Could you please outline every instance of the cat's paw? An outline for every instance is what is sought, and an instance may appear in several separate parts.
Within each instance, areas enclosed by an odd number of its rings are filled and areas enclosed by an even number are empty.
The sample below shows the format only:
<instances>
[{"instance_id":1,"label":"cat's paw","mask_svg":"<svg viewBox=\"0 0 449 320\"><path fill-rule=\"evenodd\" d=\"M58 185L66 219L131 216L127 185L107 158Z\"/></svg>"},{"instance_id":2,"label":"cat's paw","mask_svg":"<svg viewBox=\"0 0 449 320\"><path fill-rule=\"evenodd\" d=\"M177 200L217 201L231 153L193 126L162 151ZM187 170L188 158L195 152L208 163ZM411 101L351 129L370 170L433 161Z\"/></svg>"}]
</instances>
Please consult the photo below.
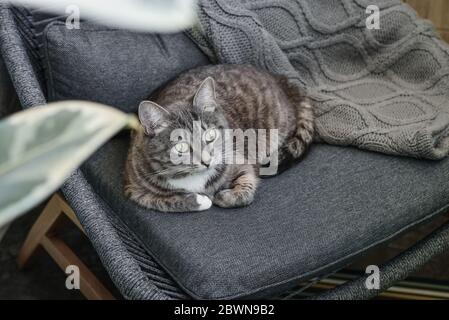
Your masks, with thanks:
<instances>
[{"instance_id":1,"label":"cat's paw","mask_svg":"<svg viewBox=\"0 0 449 320\"><path fill-rule=\"evenodd\" d=\"M196 194L196 202L198 206L197 207L196 211L203 211L208 209L212 206L212 202L208 196L199 194Z\"/></svg>"},{"instance_id":2,"label":"cat's paw","mask_svg":"<svg viewBox=\"0 0 449 320\"><path fill-rule=\"evenodd\" d=\"M253 195L245 195L237 193L232 189L227 189L217 192L213 199L213 203L218 206L224 208L229 208L240 207L248 205L252 202L254 198Z\"/></svg>"}]
</instances>

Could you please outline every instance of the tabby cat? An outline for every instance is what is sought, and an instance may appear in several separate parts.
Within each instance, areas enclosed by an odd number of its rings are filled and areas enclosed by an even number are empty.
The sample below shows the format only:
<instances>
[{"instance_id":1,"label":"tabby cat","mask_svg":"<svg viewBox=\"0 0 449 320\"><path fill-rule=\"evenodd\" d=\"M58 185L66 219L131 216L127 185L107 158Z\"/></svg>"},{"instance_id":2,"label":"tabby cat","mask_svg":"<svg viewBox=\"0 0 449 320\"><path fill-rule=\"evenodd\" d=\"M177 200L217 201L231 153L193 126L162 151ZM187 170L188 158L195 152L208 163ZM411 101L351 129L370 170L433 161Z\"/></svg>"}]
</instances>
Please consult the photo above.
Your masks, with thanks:
<instances>
[{"instance_id":1,"label":"tabby cat","mask_svg":"<svg viewBox=\"0 0 449 320\"><path fill-rule=\"evenodd\" d=\"M143 130L133 133L125 170L125 194L131 199L144 207L165 212L178 212L199 211L209 209L212 204L225 208L245 206L253 201L259 178L260 163L233 164L222 160L229 158L228 151L221 147L226 138L223 130L234 129L277 129L277 145L267 142L267 157L275 146L279 162L283 165L301 157L311 143L314 130L313 111L309 101L284 77L270 74L247 65L208 65L191 70L183 74L158 91L151 101L144 101L139 105L138 114ZM174 152L177 156L188 155L189 160L197 160L183 163L174 163L173 156ZM192 136L194 132L200 132L199 148L193 148ZM180 133L175 140L172 133L180 129ZM242 155L242 150L232 149Z\"/></svg>"}]
</instances>

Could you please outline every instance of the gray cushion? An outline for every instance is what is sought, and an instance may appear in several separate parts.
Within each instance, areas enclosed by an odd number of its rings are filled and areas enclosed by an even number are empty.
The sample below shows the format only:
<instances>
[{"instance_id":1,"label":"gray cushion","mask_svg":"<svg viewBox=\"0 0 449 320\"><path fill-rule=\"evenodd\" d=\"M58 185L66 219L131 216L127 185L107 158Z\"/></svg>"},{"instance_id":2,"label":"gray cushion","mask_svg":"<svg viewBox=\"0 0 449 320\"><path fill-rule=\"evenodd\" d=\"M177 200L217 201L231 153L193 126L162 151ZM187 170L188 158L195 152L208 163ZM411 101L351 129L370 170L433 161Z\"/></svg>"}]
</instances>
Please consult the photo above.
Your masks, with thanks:
<instances>
[{"instance_id":1,"label":"gray cushion","mask_svg":"<svg viewBox=\"0 0 449 320\"><path fill-rule=\"evenodd\" d=\"M397 235L447 208L449 203L449 159L440 162L436 162L396 157L348 148L323 145L315 145L305 160L277 177L263 180L253 204L246 208L227 210L214 207L208 211L197 213L169 214L142 209L124 198L122 190L122 173L128 145L127 137L111 141L86 162L83 169L89 181L119 216L142 240L151 254L189 294L197 298L217 298L260 297L297 285L299 280L306 279L340 268L368 249Z\"/></svg>"},{"instance_id":2,"label":"gray cushion","mask_svg":"<svg viewBox=\"0 0 449 320\"><path fill-rule=\"evenodd\" d=\"M161 35L135 33L127 31L110 29L101 26L82 23L80 29L67 29L64 23L59 21L55 21L46 26L44 40L44 63L46 70L48 97L50 101L72 99L90 100L117 107L127 112L135 111L140 101L146 99L152 91L178 74L190 68L208 63L207 57L182 33Z\"/></svg>"}]
</instances>

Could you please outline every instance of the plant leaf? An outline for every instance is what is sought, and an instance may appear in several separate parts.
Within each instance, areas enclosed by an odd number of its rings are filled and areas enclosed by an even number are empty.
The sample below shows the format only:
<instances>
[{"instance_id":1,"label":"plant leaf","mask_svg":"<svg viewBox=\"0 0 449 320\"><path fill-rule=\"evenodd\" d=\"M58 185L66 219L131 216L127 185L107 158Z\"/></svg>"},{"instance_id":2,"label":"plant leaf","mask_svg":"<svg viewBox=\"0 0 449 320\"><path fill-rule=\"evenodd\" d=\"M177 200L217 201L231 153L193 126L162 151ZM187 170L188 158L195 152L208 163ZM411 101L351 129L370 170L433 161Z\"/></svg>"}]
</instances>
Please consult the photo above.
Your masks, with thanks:
<instances>
[{"instance_id":1,"label":"plant leaf","mask_svg":"<svg viewBox=\"0 0 449 320\"><path fill-rule=\"evenodd\" d=\"M0 227L6 224L33 207L57 190L72 172L102 145L125 126L139 128L138 122L135 116L126 114L116 109L96 103L81 101L64 101L33 108L13 115L0 121Z\"/></svg>"},{"instance_id":2,"label":"plant leaf","mask_svg":"<svg viewBox=\"0 0 449 320\"><path fill-rule=\"evenodd\" d=\"M155 32L178 32L192 26L196 18L196 0L8 0L14 4L20 4L60 15L69 15L73 18L77 18L75 12L79 12L81 19L91 19L97 23L101 23L113 27L119 27L138 31Z\"/></svg>"}]
</instances>

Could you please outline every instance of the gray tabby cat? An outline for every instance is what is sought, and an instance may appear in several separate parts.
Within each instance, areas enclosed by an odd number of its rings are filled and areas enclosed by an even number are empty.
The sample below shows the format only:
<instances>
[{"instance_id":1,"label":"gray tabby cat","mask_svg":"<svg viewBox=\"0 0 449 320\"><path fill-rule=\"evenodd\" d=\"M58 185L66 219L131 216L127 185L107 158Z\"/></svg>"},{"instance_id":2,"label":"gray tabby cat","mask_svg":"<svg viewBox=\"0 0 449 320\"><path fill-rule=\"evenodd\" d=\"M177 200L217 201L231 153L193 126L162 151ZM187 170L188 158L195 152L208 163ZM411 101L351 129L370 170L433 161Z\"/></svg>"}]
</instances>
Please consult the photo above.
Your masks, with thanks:
<instances>
[{"instance_id":1,"label":"gray tabby cat","mask_svg":"<svg viewBox=\"0 0 449 320\"><path fill-rule=\"evenodd\" d=\"M253 201L258 182L259 164L228 164L216 159L226 159L227 155L222 147L214 148L218 141L225 141L223 129L278 129L278 153L279 161L284 164L301 157L311 143L314 130L313 111L307 99L283 77L273 75L250 66L236 65L210 65L191 70L175 79L159 91L152 101L145 101L140 104L138 112L140 121L144 130L133 134L125 171L125 194L131 199L144 207L166 212L176 212L199 211L209 209L212 204L225 208L245 206ZM195 130L201 132L201 149L195 151L192 147L191 135L183 136L176 141L172 141L172 131L181 128L185 132L192 134ZM172 158L173 152L183 154L197 160L184 164L174 164Z\"/></svg>"}]
</instances>

